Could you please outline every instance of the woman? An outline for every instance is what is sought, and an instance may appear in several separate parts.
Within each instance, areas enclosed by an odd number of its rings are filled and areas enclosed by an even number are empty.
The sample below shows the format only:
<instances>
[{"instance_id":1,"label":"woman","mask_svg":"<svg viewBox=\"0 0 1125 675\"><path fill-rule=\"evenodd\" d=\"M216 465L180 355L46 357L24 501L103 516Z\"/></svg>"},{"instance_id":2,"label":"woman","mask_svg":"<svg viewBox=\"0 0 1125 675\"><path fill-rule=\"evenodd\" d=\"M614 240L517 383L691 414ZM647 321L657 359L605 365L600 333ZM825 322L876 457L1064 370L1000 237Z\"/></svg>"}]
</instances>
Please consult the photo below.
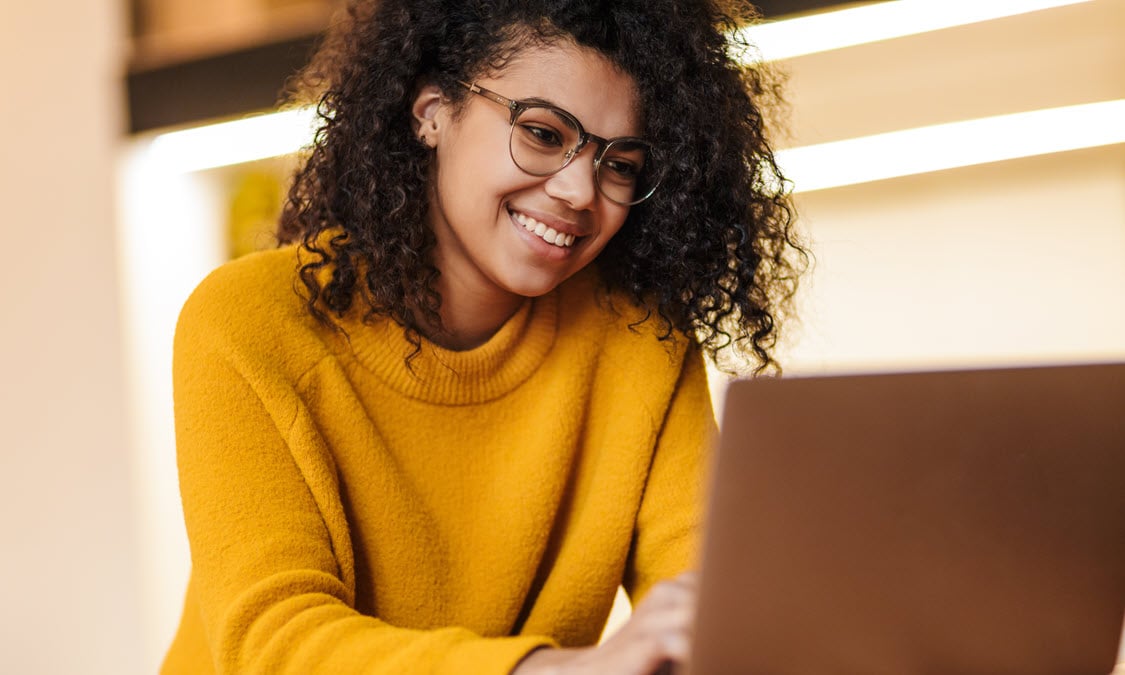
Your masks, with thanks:
<instances>
[{"instance_id":1,"label":"woman","mask_svg":"<svg viewBox=\"0 0 1125 675\"><path fill-rule=\"evenodd\" d=\"M776 315L792 291L801 250L791 242L790 213L764 132L758 101L768 93L757 73L733 62L729 34L747 14L702 0L542 1L359 0L306 72L304 83L319 92L323 128L291 191L279 231L284 247L224 265L201 284L183 310L175 341L175 395L181 488L194 565L182 620L164 672L488 673L585 672L645 673L687 658L695 587L691 572L700 518L700 476L714 425L702 359L726 346L771 369ZM620 584L637 608L617 636L594 648Z\"/></svg>"}]
</instances>

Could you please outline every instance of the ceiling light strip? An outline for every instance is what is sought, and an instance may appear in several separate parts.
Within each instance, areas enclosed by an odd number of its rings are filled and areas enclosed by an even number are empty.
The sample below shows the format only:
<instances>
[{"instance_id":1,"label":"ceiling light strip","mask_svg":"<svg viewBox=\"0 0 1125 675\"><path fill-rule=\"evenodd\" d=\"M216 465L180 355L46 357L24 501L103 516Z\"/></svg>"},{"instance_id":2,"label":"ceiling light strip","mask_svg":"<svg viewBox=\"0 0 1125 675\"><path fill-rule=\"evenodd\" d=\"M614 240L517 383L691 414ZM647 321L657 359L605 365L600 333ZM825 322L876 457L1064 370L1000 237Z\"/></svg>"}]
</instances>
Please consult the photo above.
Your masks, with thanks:
<instances>
[{"instance_id":1,"label":"ceiling light strip","mask_svg":"<svg viewBox=\"0 0 1125 675\"><path fill-rule=\"evenodd\" d=\"M150 148L150 158L160 166L172 172L185 173L291 154L300 150L311 142L318 120L314 107L305 107L276 113L264 114L243 119L161 134L154 139Z\"/></svg>"},{"instance_id":2,"label":"ceiling light strip","mask_svg":"<svg viewBox=\"0 0 1125 675\"><path fill-rule=\"evenodd\" d=\"M1125 142L1125 99L923 127L779 151L777 158L786 176L794 181L797 191L805 192L984 163ZM186 173L295 153L309 143L317 120L313 108L305 108L164 134L153 140L148 156L155 165L169 172Z\"/></svg>"},{"instance_id":3,"label":"ceiling light strip","mask_svg":"<svg viewBox=\"0 0 1125 675\"><path fill-rule=\"evenodd\" d=\"M777 161L786 177L793 182L797 192L806 192L974 165L1125 142L1125 99L1026 112L911 129L778 151Z\"/></svg>"},{"instance_id":4,"label":"ceiling light strip","mask_svg":"<svg viewBox=\"0 0 1125 675\"><path fill-rule=\"evenodd\" d=\"M755 60L772 61L980 22L1041 10L1087 2L1092 0L893 0L852 8L756 25L743 29L742 34L758 51L748 56Z\"/></svg>"}]
</instances>

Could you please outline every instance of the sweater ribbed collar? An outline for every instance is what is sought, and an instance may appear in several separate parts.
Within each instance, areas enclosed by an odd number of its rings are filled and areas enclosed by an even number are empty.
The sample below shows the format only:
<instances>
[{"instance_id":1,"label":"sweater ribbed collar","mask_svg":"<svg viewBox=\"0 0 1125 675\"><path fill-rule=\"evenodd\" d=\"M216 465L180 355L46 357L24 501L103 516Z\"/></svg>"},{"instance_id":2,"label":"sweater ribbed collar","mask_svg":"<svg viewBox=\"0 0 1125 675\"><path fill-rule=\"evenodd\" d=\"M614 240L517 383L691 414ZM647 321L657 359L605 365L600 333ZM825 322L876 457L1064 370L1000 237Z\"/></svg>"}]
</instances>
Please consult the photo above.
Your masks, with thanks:
<instances>
[{"instance_id":1,"label":"sweater ribbed collar","mask_svg":"<svg viewBox=\"0 0 1125 675\"><path fill-rule=\"evenodd\" d=\"M558 289L545 296L524 302L520 308L487 342L471 350L455 351L443 348L423 338L420 352L411 359L409 368L404 360L415 348L405 338L403 328L391 320L379 319L373 324L355 322L345 326L353 352L358 362L396 392L414 399L445 405L469 405L496 399L510 392L529 378L545 359L556 338L558 319Z\"/></svg>"}]
</instances>

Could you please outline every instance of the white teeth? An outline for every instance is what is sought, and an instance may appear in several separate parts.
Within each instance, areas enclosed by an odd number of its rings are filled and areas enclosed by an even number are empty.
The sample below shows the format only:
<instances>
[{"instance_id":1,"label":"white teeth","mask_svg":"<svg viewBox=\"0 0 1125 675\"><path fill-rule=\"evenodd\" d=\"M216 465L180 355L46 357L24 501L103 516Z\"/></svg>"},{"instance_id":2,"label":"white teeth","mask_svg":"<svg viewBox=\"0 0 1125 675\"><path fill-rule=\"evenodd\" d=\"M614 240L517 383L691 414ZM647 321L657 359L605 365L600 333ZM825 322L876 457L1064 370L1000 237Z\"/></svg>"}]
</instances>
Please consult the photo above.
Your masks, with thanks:
<instances>
[{"instance_id":1,"label":"white teeth","mask_svg":"<svg viewBox=\"0 0 1125 675\"><path fill-rule=\"evenodd\" d=\"M520 212L512 211L513 218L529 232L535 234L547 242L560 247L569 247L573 245L577 238L575 235L562 233Z\"/></svg>"}]
</instances>

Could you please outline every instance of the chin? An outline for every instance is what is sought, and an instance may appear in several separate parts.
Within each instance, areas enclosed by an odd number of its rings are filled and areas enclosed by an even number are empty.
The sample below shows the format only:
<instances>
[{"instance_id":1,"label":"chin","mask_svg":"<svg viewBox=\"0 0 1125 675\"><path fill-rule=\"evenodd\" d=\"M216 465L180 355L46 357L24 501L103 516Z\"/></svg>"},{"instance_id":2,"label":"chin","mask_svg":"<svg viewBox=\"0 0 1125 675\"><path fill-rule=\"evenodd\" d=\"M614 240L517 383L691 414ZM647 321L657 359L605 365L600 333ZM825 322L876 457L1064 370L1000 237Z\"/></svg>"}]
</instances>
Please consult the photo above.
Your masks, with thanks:
<instances>
[{"instance_id":1,"label":"chin","mask_svg":"<svg viewBox=\"0 0 1125 675\"><path fill-rule=\"evenodd\" d=\"M523 297L532 298L540 297L548 294L554 290L564 281L566 277L553 276L548 277L513 279L508 283L503 285L509 292Z\"/></svg>"},{"instance_id":2,"label":"chin","mask_svg":"<svg viewBox=\"0 0 1125 675\"><path fill-rule=\"evenodd\" d=\"M559 283L547 285L522 286L515 288L509 290L515 294L527 298L537 298L548 294L557 288Z\"/></svg>"}]
</instances>

